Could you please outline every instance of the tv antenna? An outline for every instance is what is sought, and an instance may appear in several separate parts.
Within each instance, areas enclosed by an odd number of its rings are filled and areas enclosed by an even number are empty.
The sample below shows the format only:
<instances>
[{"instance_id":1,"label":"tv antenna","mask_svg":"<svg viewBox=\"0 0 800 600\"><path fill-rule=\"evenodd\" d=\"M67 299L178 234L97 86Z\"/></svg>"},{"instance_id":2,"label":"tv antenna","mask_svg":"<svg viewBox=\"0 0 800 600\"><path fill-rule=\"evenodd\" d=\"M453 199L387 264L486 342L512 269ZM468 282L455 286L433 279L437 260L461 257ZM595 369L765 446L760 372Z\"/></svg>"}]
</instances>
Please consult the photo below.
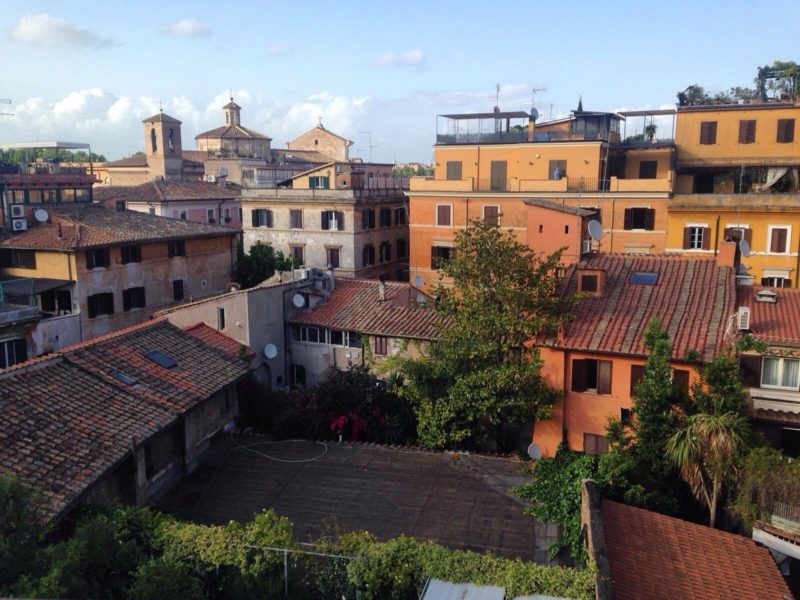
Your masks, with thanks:
<instances>
[{"instance_id":1,"label":"tv antenna","mask_svg":"<svg viewBox=\"0 0 800 600\"><path fill-rule=\"evenodd\" d=\"M542 87L532 87L531 91L532 95L531 111L534 111L533 110L535 106L535 99L536 93L541 92L546 92L548 88Z\"/></svg>"},{"instance_id":2,"label":"tv antenna","mask_svg":"<svg viewBox=\"0 0 800 600\"><path fill-rule=\"evenodd\" d=\"M371 131L362 131L358 132L361 134L365 134L368 136L369 146L369 161L371 164L372 160L372 151L373 149L379 147L376 145L372 145Z\"/></svg>"},{"instance_id":3,"label":"tv antenna","mask_svg":"<svg viewBox=\"0 0 800 600\"><path fill-rule=\"evenodd\" d=\"M497 83L496 86L496 99L495 106L498 107L499 107L499 96L501 87L499 83Z\"/></svg>"},{"instance_id":4,"label":"tv antenna","mask_svg":"<svg viewBox=\"0 0 800 600\"><path fill-rule=\"evenodd\" d=\"M11 99L0 99L0 103L9 104L13 103ZM2 112L0 115L5 116L14 116L15 113L8 113Z\"/></svg>"}]
</instances>

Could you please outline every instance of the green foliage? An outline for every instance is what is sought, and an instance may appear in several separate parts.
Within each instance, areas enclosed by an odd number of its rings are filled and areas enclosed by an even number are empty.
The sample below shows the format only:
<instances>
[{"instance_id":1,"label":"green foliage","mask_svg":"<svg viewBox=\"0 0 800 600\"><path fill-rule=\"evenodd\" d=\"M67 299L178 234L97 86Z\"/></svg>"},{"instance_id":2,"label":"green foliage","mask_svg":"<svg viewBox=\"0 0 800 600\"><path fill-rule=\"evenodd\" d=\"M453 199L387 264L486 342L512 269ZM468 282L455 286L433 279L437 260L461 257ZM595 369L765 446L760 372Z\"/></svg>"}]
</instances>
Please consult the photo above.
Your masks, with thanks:
<instances>
[{"instance_id":1,"label":"green foliage","mask_svg":"<svg viewBox=\"0 0 800 600\"><path fill-rule=\"evenodd\" d=\"M161 557L155 557L141 564L133 575L133 583L128 593L130 600L202 600L205 596L201 581L191 573L188 567L174 560Z\"/></svg>"},{"instance_id":2,"label":"green foliage","mask_svg":"<svg viewBox=\"0 0 800 600\"><path fill-rule=\"evenodd\" d=\"M800 461L790 459L777 450L766 447L753 448L744 458L737 475L736 490L736 497L731 506L732 511L748 528L757 520L768 518L776 502L796 504L800 495Z\"/></svg>"},{"instance_id":3,"label":"green foliage","mask_svg":"<svg viewBox=\"0 0 800 600\"><path fill-rule=\"evenodd\" d=\"M39 492L24 485L15 477L9 474L0 474L0 591L31 568L31 563L38 558L38 544L44 532L44 521L42 511L42 497Z\"/></svg>"},{"instance_id":4,"label":"green foliage","mask_svg":"<svg viewBox=\"0 0 800 600\"><path fill-rule=\"evenodd\" d=\"M741 383L741 376L738 363L735 358L726 354L720 354L701 371L701 381L693 386L690 406L687 408L691 411L696 410L712 414L731 413L738 415L744 414L747 404L747 395Z\"/></svg>"},{"instance_id":5,"label":"green foliage","mask_svg":"<svg viewBox=\"0 0 800 600\"><path fill-rule=\"evenodd\" d=\"M41 149L22 149L0 150L0 163L11 164L26 162L35 162L38 158L49 162L68 163L78 163L87 162L91 159L92 162L106 162L106 156L92 152L91 155L84 151L76 151L48 149Z\"/></svg>"},{"instance_id":6,"label":"green foliage","mask_svg":"<svg viewBox=\"0 0 800 600\"><path fill-rule=\"evenodd\" d=\"M736 340L735 348L738 353L746 352L750 351L761 354L765 354L768 349L768 344L762 340L759 340L753 333L747 333Z\"/></svg>"},{"instance_id":7,"label":"green foliage","mask_svg":"<svg viewBox=\"0 0 800 600\"><path fill-rule=\"evenodd\" d=\"M457 234L455 256L441 265L441 276L453 283L437 285L435 307L448 323L420 359L403 361L400 368L408 383L407 394L413 399L417 413L419 440L428 447L442 447L465 442L479 443L490 434L497 435L502 425L548 417L556 394L540 380L541 362L538 351L530 342L538 335L551 331L568 316L575 297L564 297L557 293L558 279L553 275L561 253L541 259L511 233L482 222L474 222Z\"/></svg>"},{"instance_id":8,"label":"green foliage","mask_svg":"<svg viewBox=\"0 0 800 600\"><path fill-rule=\"evenodd\" d=\"M395 167L392 173L394 177L403 177L426 176L434 176L434 170L432 166L421 165L417 167L413 167L409 165L401 167Z\"/></svg>"},{"instance_id":9,"label":"green foliage","mask_svg":"<svg viewBox=\"0 0 800 600\"><path fill-rule=\"evenodd\" d=\"M249 254L245 254L241 244L239 248L237 274L239 282L244 290L257 285L272 276L276 272L282 272L290 270L295 266L291 259L285 257L281 252L276 252L271 246L258 242L250 248Z\"/></svg>"},{"instance_id":10,"label":"green foliage","mask_svg":"<svg viewBox=\"0 0 800 600\"><path fill-rule=\"evenodd\" d=\"M597 458L581 452L570 451L568 447L561 445L554 458L542 458L533 465L532 481L514 490L517 495L531 501L534 505L528 511L540 521L558 524L562 530L562 537L548 549L553 558L563 549L568 550L571 556L582 563L586 560L585 551L581 537L580 511L581 507L581 480L595 478L597 474Z\"/></svg>"}]
</instances>

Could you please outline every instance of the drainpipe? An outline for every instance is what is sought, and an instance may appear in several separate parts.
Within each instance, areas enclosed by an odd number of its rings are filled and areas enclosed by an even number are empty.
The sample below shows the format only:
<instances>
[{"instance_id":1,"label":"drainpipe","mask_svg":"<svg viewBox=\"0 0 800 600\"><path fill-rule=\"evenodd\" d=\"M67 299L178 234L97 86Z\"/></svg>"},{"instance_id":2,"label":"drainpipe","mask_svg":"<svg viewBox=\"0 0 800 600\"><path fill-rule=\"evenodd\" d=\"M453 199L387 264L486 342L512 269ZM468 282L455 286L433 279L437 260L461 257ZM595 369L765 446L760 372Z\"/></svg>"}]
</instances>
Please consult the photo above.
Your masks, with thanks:
<instances>
[{"instance_id":1,"label":"drainpipe","mask_svg":"<svg viewBox=\"0 0 800 600\"><path fill-rule=\"evenodd\" d=\"M800 287L800 236L798 236L798 253L796 263L795 283L795 287Z\"/></svg>"},{"instance_id":2,"label":"drainpipe","mask_svg":"<svg viewBox=\"0 0 800 600\"><path fill-rule=\"evenodd\" d=\"M719 231L720 218L719 215L716 218L715 233L714 252L714 256L716 257L718 253Z\"/></svg>"}]
</instances>

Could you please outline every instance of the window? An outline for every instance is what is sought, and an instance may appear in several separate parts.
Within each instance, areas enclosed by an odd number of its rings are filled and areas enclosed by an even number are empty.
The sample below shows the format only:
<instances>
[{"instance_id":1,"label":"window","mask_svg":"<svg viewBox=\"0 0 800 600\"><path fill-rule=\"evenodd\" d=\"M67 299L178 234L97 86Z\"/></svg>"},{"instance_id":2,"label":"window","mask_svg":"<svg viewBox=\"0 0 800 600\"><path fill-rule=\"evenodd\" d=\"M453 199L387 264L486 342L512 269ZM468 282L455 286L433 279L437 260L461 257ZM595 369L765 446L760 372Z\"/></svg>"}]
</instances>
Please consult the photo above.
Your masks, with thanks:
<instances>
[{"instance_id":1,"label":"window","mask_svg":"<svg viewBox=\"0 0 800 600\"><path fill-rule=\"evenodd\" d=\"M188 212L184 210L182 210L179 212L179 216L180 220L187 220L188 218Z\"/></svg>"},{"instance_id":2,"label":"window","mask_svg":"<svg viewBox=\"0 0 800 600\"><path fill-rule=\"evenodd\" d=\"M148 213L151 215L155 215L155 209L154 207L150 207L148 210Z\"/></svg>"},{"instance_id":3,"label":"window","mask_svg":"<svg viewBox=\"0 0 800 600\"><path fill-rule=\"evenodd\" d=\"M72 296L70 290L50 290L40 294L40 307L42 312L59 315L68 314L72 313Z\"/></svg>"},{"instance_id":4,"label":"window","mask_svg":"<svg viewBox=\"0 0 800 600\"><path fill-rule=\"evenodd\" d=\"M375 250L374 246L370 244L371 245L365 245L362 250L362 266L366 267L375 264Z\"/></svg>"},{"instance_id":5,"label":"window","mask_svg":"<svg viewBox=\"0 0 800 600\"><path fill-rule=\"evenodd\" d=\"M170 153L174 152L174 146L173 129L169 127L168 132L168 146Z\"/></svg>"},{"instance_id":6,"label":"window","mask_svg":"<svg viewBox=\"0 0 800 600\"><path fill-rule=\"evenodd\" d=\"M151 145L151 149L152 153L156 153L157 151L157 140L156 135L155 128L151 128L150 137Z\"/></svg>"},{"instance_id":7,"label":"window","mask_svg":"<svg viewBox=\"0 0 800 600\"><path fill-rule=\"evenodd\" d=\"M451 205L437 205L437 226L451 226L451 213L452 209Z\"/></svg>"},{"instance_id":8,"label":"window","mask_svg":"<svg viewBox=\"0 0 800 600\"><path fill-rule=\"evenodd\" d=\"M493 191L506 191L507 187L507 161L491 161L491 172L490 189Z\"/></svg>"},{"instance_id":9,"label":"window","mask_svg":"<svg viewBox=\"0 0 800 600\"><path fill-rule=\"evenodd\" d=\"M390 227L392 224L392 210L389 208L380 208L380 227Z\"/></svg>"},{"instance_id":10,"label":"window","mask_svg":"<svg viewBox=\"0 0 800 600\"><path fill-rule=\"evenodd\" d=\"M114 300L113 293L99 293L87 297L88 317L93 318L99 315L110 315L114 314Z\"/></svg>"},{"instance_id":11,"label":"window","mask_svg":"<svg viewBox=\"0 0 800 600\"><path fill-rule=\"evenodd\" d=\"M396 254L398 259L406 258L407 254L407 243L405 239L396 239Z\"/></svg>"},{"instance_id":12,"label":"window","mask_svg":"<svg viewBox=\"0 0 800 600\"><path fill-rule=\"evenodd\" d=\"M728 226L724 228L723 239L737 241L744 239L749 245L751 242L751 229L747 226Z\"/></svg>"},{"instance_id":13,"label":"window","mask_svg":"<svg viewBox=\"0 0 800 600\"><path fill-rule=\"evenodd\" d=\"M658 272L637 271L633 271L630 276L630 284L645 285L651 286L656 284L658 279Z\"/></svg>"},{"instance_id":14,"label":"window","mask_svg":"<svg viewBox=\"0 0 800 600\"><path fill-rule=\"evenodd\" d=\"M716 143L717 123L716 121L707 121L705 122L701 122L700 137L700 144L705 145L712 145Z\"/></svg>"},{"instance_id":15,"label":"window","mask_svg":"<svg viewBox=\"0 0 800 600\"><path fill-rule=\"evenodd\" d=\"M212 209L207 209L207 223L214 223L215 221L215 211Z\"/></svg>"},{"instance_id":16,"label":"window","mask_svg":"<svg viewBox=\"0 0 800 600\"><path fill-rule=\"evenodd\" d=\"M364 209L362 212L362 229L370 229L375 227L375 213L374 209Z\"/></svg>"},{"instance_id":17,"label":"window","mask_svg":"<svg viewBox=\"0 0 800 600\"><path fill-rule=\"evenodd\" d=\"M321 228L324 230L344 230L344 213L340 211L321 211Z\"/></svg>"},{"instance_id":18,"label":"window","mask_svg":"<svg viewBox=\"0 0 800 600\"><path fill-rule=\"evenodd\" d=\"M581 274L579 281L579 292L587 292L594 293L598 292L598 275L594 274Z\"/></svg>"},{"instance_id":19,"label":"window","mask_svg":"<svg viewBox=\"0 0 800 600\"><path fill-rule=\"evenodd\" d=\"M135 263L141 262L141 245L128 245L121 247L121 260L122 264Z\"/></svg>"},{"instance_id":20,"label":"window","mask_svg":"<svg viewBox=\"0 0 800 600\"><path fill-rule=\"evenodd\" d=\"M631 365L630 388L629 393L632 399L636 394L636 387L644 375L645 365Z\"/></svg>"},{"instance_id":21,"label":"window","mask_svg":"<svg viewBox=\"0 0 800 600\"><path fill-rule=\"evenodd\" d=\"M333 268L335 269L340 267L340 248L337 247L333 248L326 248L326 264L328 268Z\"/></svg>"},{"instance_id":22,"label":"window","mask_svg":"<svg viewBox=\"0 0 800 600\"><path fill-rule=\"evenodd\" d=\"M762 277L761 281L761 285L766 287L781 288L791 287L791 281L789 278L781 277Z\"/></svg>"},{"instance_id":23,"label":"window","mask_svg":"<svg viewBox=\"0 0 800 600\"><path fill-rule=\"evenodd\" d=\"M387 241L380 243L379 250L379 259L381 263L383 263L391 261L391 243Z\"/></svg>"},{"instance_id":24,"label":"window","mask_svg":"<svg viewBox=\"0 0 800 600\"><path fill-rule=\"evenodd\" d=\"M136 287L123 290L122 294L123 300L123 310L126 311L137 308L144 308L146 304L145 297L145 287Z\"/></svg>"},{"instance_id":25,"label":"window","mask_svg":"<svg viewBox=\"0 0 800 600\"><path fill-rule=\"evenodd\" d=\"M612 365L611 361L588 359L576 359L572 361L572 391L579 392L591 392L603 395L611 394L611 377Z\"/></svg>"},{"instance_id":26,"label":"window","mask_svg":"<svg viewBox=\"0 0 800 600\"><path fill-rule=\"evenodd\" d=\"M36 269L35 251L28 250L4 249L0 251L0 267L5 267L31 269Z\"/></svg>"},{"instance_id":27,"label":"window","mask_svg":"<svg viewBox=\"0 0 800 600\"><path fill-rule=\"evenodd\" d=\"M647 208L626 208L624 212L624 230L646 230L650 231L654 230L655 209Z\"/></svg>"},{"instance_id":28,"label":"window","mask_svg":"<svg viewBox=\"0 0 800 600\"><path fill-rule=\"evenodd\" d=\"M168 247L168 255L170 258L180 256L185 256L186 252L185 245L185 240L174 240L167 243Z\"/></svg>"},{"instance_id":29,"label":"window","mask_svg":"<svg viewBox=\"0 0 800 600\"><path fill-rule=\"evenodd\" d=\"M330 344L333 345L341 346L345 345L346 332L338 331L334 330L330 330L329 334L330 338Z\"/></svg>"},{"instance_id":30,"label":"window","mask_svg":"<svg viewBox=\"0 0 800 600\"><path fill-rule=\"evenodd\" d=\"M673 393L679 396L688 396L689 390L690 374L688 370L682 369L678 369L672 368L672 387Z\"/></svg>"},{"instance_id":31,"label":"window","mask_svg":"<svg viewBox=\"0 0 800 600\"><path fill-rule=\"evenodd\" d=\"M119 212L124 212L126 209L126 203L123 199L123 201L117 201L116 204L116 211ZM62 190L62 192L66 191L67 190Z\"/></svg>"},{"instance_id":32,"label":"window","mask_svg":"<svg viewBox=\"0 0 800 600\"><path fill-rule=\"evenodd\" d=\"M756 120L740 120L739 125L739 131L738 144L751 144L755 142L756 124Z\"/></svg>"},{"instance_id":33,"label":"window","mask_svg":"<svg viewBox=\"0 0 800 600\"><path fill-rule=\"evenodd\" d=\"M794 139L795 119L779 119L777 126L777 136L776 141L779 143L792 143Z\"/></svg>"},{"instance_id":34,"label":"window","mask_svg":"<svg viewBox=\"0 0 800 600\"><path fill-rule=\"evenodd\" d=\"M173 301L181 301L185 298L184 281L182 280L173 280L172 284L173 292Z\"/></svg>"},{"instance_id":35,"label":"window","mask_svg":"<svg viewBox=\"0 0 800 600\"><path fill-rule=\"evenodd\" d=\"M304 247L300 245L290 246L290 251L295 267L304 265Z\"/></svg>"},{"instance_id":36,"label":"window","mask_svg":"<svg viewBox=\"0 0 800 600\"><path fill-rule=\"evenodd\" d=\"M639 179L657 179L657 173L658 161L641 161L639 164Z\"/></svg>"},{"instance_id":37,"label":"window","mask_svg":"<svg viewBox=\"0 0 800 600\"><path fill-rule=\"evenodd\" d=\"M451 247L436 246L432 246L431 251L431 269L440 269L443 261L448 260L454 256L455 249Z\"/></svg>"},{"instance_id":38,"label":"window","mask_svg":"<svg viewBox=\"0 0 800 600\"><path fill-rule=\"evenodd\" d=\"M598 455L608 451L608 440L606 436L598 434L584 433L584 452L587 454Z\"/></svg>"},{"instance_id":39,"label":"window","mask_svg":"<svg viewBox=\"0 0 800 600\"><path fill-rule=\"evenodd\" d=\"M800 359L769 357L764 356L762 361L761 386L766 387L798 390L800 386Z\"/></svg>"},{"instance_id":40,"label":"window","mask_svg":"<svg viewBox=\"0 0 800 600\"><path fill-rule=\"evenodd\" d=\"M306 374L304 366L300 365L292 365L292 382L293 386L301 387L306 385Z\"/></svg>"},{"instance_id":41,"label":"window","mask_svg":"<svg viewBox=\"0 0 800 600\"><path fill-rule=\"evenodd\" d=\"M486 224L498 226L499 224L499 206L485 205L487 206L483 206L483 220Z\"/></svg>"},{"instance_id":42,"label":"window","mask_svg":"<svg viewBox=\"0 0 800 600\"><path fill-rule=\"evenodd\" d=\"M769 252L779 254L784 254L789 252L789 227L785 226L769 226Z\"/></svg>"},{"instance_id":43,"label":"window","mask_svg":"<svg viewBox=\"0 0 800 600\"><path fill-rule=\"evenodd\" d=\"M170 356L156 349L145 351L143 354L147 359L162 367L163 368L173 370L178 366L176 360Z\"/></svg>"},{"instance_id":44,"label":"window","mask_svg":"<svg viewBox=\"0 0 800 600\"><path fill-rule=\"evenodd\" d=\"M108 248L87 250L86 255L86 261L87 269L102 268L107 268L110 264L110 253Z\"/></svg>"},{"instance_id":45,"label":"window","mask_svg":"<svg viewBox=\"0 0 800 600\"><path fill-rule=\"evenodd\" d=\"M330 189L330 178L327 176L309 176L309 189Z\"/></svg>"},{"instance_id":46,"label":"window","mask_svg":"<svg viewBox=\"0 0 800 600\"><path fill-rule=\"evenodd\" d=\"M232 218L231 217L231 212L230 208L225 208L224 211L224 219L226 223L227 223L231 222Z\"/></svg>"},{"instance_id":47,"label":"window","mask_svg":"<svg viewBox=\"0 0 800 600\"><path fill-rule=\"evenodd\" d=\"M387 338L380 336L375 336L373 339L373 351L375 355L382 356L387 356Z\"/></svg>"},{"instance_id":48,"label":"window","mask_svg":"<svg viewBox=\"0 0 800 600\"><path fill-rule=\"evenodd\" d=\"M462 180L462 161L447 161L446 166L446 180Z\"/></svg>"},{"instance_id":49,"label":"window","mask_svg":"<svg viewBox=\"0 0 800 600\"><path fill-rule=\"evenodd\" d=\"M290 228L295 229L302 229L303 225L302 210L300 209L290 209Z\"/></svg>"},{"instance_id":50,"label":"window","mask_svg":"<svg viewBox=\"0 0 800 600\"><path fill-rule=\"evenodd\" d=\"M23 362L27 361L27 350L26 341L21 338L17 338L0 341L0 369L4 369Z\"/></svg>"},{"instance_id":51,"label":"window","mask_svg":"<svg viewBox=\"0 0 800 600\"><path fill-rule=\"evenodd\" d=\"M683 243L683 249L702 250L708 250L710 247L710 231L708 227L699 225L691 225L684 228Z\"/></svg>"},{"instance_id":52,"label":"window","mask_svg":"<svg viewBox=\"0 0 800 600\"><path fill-rule=\"evenodd\" d=\"M262 227L273 228L273 214L272 210L266 209L253 209L251 212L252 223L253 227Z\"/></svg>"},{"instance_id":53,"label":"window","mask_svg":"<svg viewBox=\"0 0 800 600\"><path fill-rule=\"evenodd\" d=\"M225 309L221 307L217 307L217 326L218 330L224 330L226 325L225 320Z\"/></svg>"},{"instance_id":54,"label":"window","mask_svg":"<svg viewBox=\"0 0 800 600\"><path fill-rule=\"evenodd\" d=\"M406 211L405 207L394 208L394 221L397 226L403 226L407 224Z\"/></svg>"},{"instance_id":55,"label":"window","mask_svg":"<svg viewBox=\"0 0 800 600\"><path fill-rule=\"evenodd\" d=\"M559 180L566 177L567 169L567 160L549 160L549 167L548 171L550 180Z\"/></svg>"}]
</instances>

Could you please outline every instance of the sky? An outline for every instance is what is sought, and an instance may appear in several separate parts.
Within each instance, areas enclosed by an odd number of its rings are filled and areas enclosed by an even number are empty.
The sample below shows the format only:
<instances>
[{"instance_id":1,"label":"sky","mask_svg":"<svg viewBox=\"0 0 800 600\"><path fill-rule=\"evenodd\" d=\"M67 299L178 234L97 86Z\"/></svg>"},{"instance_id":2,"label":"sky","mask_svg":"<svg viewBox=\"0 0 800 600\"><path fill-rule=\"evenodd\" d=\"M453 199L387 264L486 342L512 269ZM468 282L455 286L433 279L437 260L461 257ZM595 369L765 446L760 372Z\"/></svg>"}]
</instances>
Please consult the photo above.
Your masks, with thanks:
<instances>
[{"instance_id":1,"label":"sky","mask_svg":"<svg viewBox=\"0 0 800 600\"><path fill-rule=\"evenodd\" d=\"M751 86L757 67L778 60L800 60L798 0L742 1L534 1L453 2L449 0L389 2L239 0L235 1L3 0L0 27L4 41L0 72L0 98L12 101L0 105L0 122L0 143L57 139L90 143L93 150L115 160L144 148L142 120L160 109L181 120L184 149L194 149L194 135L223 124L222 108L231 92L242 109L242 125L270 135L277 148L318 123L354 141L351 154L376 161L431 162L438 113L490 111L495 104L495 85L500 84L499 106L503 110L530 110L534 86L536 106L544 118L567 116L582 96L585 110L630 110L674 106L676 92L694 83L716 92L738 85Z\"/></svg>"}]
</instances>

